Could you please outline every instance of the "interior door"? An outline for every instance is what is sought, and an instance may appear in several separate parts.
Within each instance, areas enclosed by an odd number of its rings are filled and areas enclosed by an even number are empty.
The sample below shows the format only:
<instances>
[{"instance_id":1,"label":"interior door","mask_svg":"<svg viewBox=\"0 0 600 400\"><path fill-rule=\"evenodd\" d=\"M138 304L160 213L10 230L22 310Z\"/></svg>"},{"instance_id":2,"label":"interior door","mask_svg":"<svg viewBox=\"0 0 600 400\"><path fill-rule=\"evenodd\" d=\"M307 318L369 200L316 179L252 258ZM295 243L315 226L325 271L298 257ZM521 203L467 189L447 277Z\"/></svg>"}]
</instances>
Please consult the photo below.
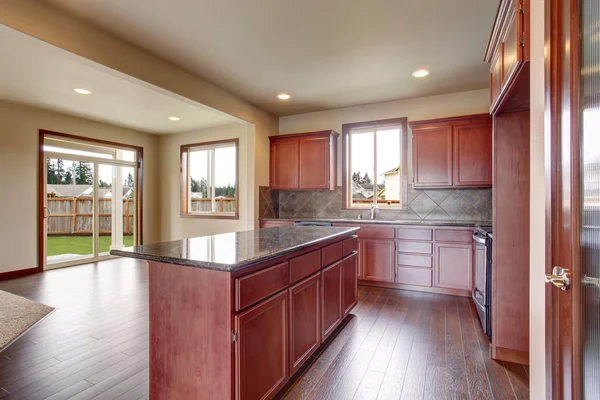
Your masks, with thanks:
<instances>
[{"instance_id":1,"label":"interior door","mask_svg":"<svg viewBox=\"0 0 600 400\"><path fill-rule=\"evenodd\" d=\"M551 358L551 367L547 376L552 397L564 399L600 399L600 163L600 49L598 45L600 6L600 0L550 0L547 20L560 21L558 30L550 34L550 60L548 67L560 74L551 74L546 89L549 94L550 128L550 162L546 165L550 172L551 202L550 226L552 271L547 271L546 281L551 284L546 292L549 314L546 330ZM570 48L565 48L564 43L570 43Z\"/></svg>"}]
</instances>

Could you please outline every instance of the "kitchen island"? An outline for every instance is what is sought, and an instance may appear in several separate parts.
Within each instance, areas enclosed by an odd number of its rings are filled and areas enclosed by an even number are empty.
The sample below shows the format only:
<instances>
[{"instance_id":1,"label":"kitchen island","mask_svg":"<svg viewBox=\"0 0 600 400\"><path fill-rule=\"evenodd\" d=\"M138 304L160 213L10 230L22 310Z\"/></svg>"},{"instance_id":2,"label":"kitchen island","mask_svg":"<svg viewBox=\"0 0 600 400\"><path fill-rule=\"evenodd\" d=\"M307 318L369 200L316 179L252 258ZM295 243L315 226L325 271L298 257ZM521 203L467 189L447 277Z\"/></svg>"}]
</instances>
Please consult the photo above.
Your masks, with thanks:
<instances>
[{"instance_id":1,"label":"kitchen island","mask_svg":"<svg viewBox=\"0 0 600 400\"><path fill-rule=\"evenodd\" d=\"M285 226L187 239L110 251L114 255L143 259L149 262L150 340L150 394L152 399L269 399L276 395L338 328L357 302L358 250L357 227L315 227Z\"/></svg>"}]
</instances>

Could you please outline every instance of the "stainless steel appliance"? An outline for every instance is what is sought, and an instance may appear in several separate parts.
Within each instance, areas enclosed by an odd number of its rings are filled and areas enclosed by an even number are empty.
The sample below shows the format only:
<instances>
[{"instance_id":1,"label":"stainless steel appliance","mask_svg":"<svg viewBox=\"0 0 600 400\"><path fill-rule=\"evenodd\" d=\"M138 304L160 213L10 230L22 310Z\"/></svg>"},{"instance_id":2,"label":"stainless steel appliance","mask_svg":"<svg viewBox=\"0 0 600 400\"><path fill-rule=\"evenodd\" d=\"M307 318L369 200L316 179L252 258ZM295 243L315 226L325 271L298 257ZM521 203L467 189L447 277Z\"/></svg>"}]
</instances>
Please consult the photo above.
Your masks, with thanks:
<instances>
[{"instance_id":1,"label":"stainless steel appliance","mask_svg":"<svg viewBox=\"0 0 600 400\"><path fill-rule=\"evenodd\" d=\"M301 226L325 226L325 227L329 226L333 226L333 223L329 222L319 221L296 221L295 220L294 225Z\"/></svg>"},{"instance_id":2,"label":"stainless steel appliance","mask_svg":"<svg viewBox=\"0 0 600 400\"><path fill-rule=\"evenodd\" d=\"M492 232L484 229L478 228L473 235L475 254L475 279L472 297L475 303L480 322L486 336L491 340L491 319L492 307L491 300L492 289L491 284L492 275L491 271L492 267Z\"/></svg>"}]
</instances>

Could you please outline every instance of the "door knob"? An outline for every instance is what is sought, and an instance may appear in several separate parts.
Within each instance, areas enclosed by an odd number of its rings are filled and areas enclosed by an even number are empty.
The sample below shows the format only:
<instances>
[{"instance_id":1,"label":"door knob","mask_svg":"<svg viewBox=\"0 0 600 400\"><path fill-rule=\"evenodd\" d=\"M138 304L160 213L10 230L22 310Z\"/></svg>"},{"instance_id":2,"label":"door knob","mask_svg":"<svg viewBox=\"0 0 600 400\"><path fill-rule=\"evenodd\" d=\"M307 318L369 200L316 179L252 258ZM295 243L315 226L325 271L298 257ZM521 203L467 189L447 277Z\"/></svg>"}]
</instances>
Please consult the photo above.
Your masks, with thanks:
<instances>
[{"instance_id":1,"label":"door knob","mask_svg":"<svg viewBox=\"0 0 600 400\"><path fill-rule=\"evenodd\" d=\"M546 283L551 283L562 290L568 290L570 287L570 271L559 266L555 266L552 271L552 274L546 274L545 277Z\"/></svg>"}]
</instances>

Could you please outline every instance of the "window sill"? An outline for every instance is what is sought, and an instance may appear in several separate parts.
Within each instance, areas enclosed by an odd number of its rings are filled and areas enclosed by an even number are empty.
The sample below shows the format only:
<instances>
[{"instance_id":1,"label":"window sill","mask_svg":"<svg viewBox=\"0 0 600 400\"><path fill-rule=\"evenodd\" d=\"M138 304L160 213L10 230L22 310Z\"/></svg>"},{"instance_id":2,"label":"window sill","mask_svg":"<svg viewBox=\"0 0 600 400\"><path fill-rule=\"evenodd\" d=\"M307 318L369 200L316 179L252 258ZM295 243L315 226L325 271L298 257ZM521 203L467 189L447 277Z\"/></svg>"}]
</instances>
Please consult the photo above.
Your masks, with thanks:
<instances>
[{"instance_id":1,"label":"window sill","mask_svg":"<svg viewBox=\"0 0 600 400\"><path fill-rule=\"evenodd\" d=\"M180 217L183 218L190 218L195 219L193 218L204 219L222 219L235 220L239 220L239 215L217 214L200 214L184 213L180 213Z\"/></svg>"}]
</instances>

